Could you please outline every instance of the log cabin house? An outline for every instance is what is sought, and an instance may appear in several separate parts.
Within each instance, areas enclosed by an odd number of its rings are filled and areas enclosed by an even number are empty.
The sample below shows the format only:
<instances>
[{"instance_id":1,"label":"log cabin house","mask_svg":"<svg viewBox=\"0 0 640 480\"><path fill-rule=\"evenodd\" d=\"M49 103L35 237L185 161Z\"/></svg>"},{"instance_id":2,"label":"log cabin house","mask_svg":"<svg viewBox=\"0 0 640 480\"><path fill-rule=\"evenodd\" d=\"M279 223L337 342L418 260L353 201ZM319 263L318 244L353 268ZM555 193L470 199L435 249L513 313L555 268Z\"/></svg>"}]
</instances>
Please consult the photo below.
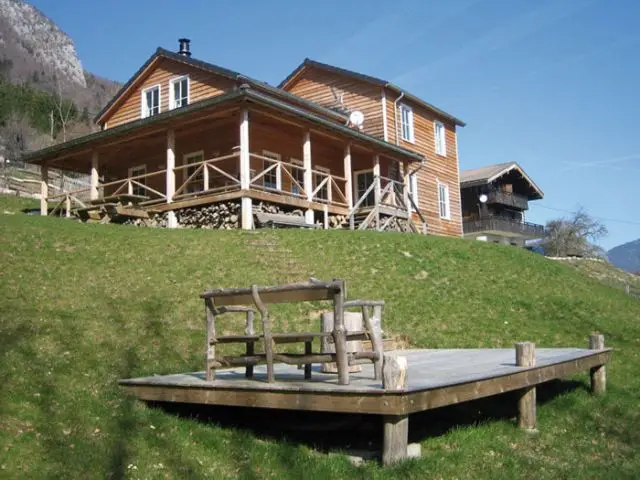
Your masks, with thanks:
<instances>
[{"instance_id":1,"label":"log cabin house","mask_svg":"<svg viewBox=\"0 0 640 480\"><path fill-rule=\"evenodd\" d=\"M321 225L327 228L389 229L457 236L462 236L459 188L456 128L465 123L388 82L307 59L277 87L191 57L189 40L181 39L177 54L159 47L95 118L101 131L28 154L24 159L41 166L41 213L65 211L67 216L109 204L109 200L123 195L138 198L132 208L125 207L117 213L163 215L168 228L178 226L181 212L224 203L237 205L232 225L248 230L258 226L256 213L266 205L277 207L277 216L294 215L299 226ZM49 195L47 177L49 168L91 173L91 188Z\"/></svg>"},{"instance_id":2,"label":"log cabin house","mask_svg":"<svg viewBox=\"0 0 640 480\"><path fill-rule=\"evenodd\" d=\"M545 227L525 221L525 213L529 206L529 201L543 199L544 193L515 161L463 171L460 175L464 237L478 240L524 247L527 241L542 238Z\"/></svg>"}]
</instances>

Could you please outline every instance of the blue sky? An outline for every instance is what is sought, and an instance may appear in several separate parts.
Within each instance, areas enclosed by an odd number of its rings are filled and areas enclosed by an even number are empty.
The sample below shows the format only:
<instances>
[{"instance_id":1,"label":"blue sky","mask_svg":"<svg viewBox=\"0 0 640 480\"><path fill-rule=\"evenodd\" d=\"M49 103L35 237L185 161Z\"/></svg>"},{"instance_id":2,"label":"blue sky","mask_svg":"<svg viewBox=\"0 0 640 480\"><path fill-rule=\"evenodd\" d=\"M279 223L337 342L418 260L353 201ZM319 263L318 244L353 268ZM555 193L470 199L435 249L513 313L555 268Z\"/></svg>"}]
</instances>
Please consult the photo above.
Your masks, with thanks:
<instances>
[{"instance_id":1,"label":"blue sky","mask_svg":"<svg viewBox=\"0 0 640 480\"><path fill-rule=\"evenodd\" d=\"M383 1L264 2L206 1L136 1L37 0L33 3L72 37L86 69L106 77L125 82L158 46L176 50L179 36L191 37L193 56L246 74L275 85L306 57L387 79L468 122L458 135L461 169L508 161L518 161L545 192L544 200L533 203L527 219L540 224L583 206L593 215L602 218L611 233L601 242L605 249L640 237L640 135L636 113L640 112L640 62L636 61L640 40L640 2L633 0L522 0L458 0L454 2L409 0Z\"/></svg>"}]
</instances>

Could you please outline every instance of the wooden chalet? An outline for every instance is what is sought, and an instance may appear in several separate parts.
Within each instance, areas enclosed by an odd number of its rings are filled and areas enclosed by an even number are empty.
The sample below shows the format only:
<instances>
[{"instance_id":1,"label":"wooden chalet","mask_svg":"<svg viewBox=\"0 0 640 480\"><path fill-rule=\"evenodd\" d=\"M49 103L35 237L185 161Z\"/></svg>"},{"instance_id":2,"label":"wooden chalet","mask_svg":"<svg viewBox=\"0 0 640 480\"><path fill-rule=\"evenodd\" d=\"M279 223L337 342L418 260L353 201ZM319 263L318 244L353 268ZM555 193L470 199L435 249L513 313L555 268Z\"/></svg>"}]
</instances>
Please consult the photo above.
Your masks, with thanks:
<instances>
[{"instance_id":1,"label":"wooden chalet","mask_svg":"<svg viewBox=\"0 0 640 480\"><path fill-rule=\"evenodd\" d=\"M541 238L544 233L544 226L525 222L525 213L529 206L529 201L543 199L544 193L516 162L508 162L461 172L461 188L463 223L465 237L517 246L525 246L526 241Z\"/></svg>"},{"instance_id":2,"label":"wooden chalet","mask_svg":"<svg viewBox=\"0 0 640 480\"><path fill-rule=\"evenodd\" d=\"M165 214L168 227L178 227L176 212L222 202L235 202L241 207L237 226L247 230L255 227L257 205L276 205L282 215L301 215L292 224L333 226L343 228L370 228L461 235L455 126L463 122L378 79L307 61L277 88L235 72L192 58L188 40L181 39L178 53L159 48L95 118L101 131L28 154L25 160L42 166L41 214L64 211L67 215L112 206L126 196L125 201L117 204L118 213L128 215ZM50 195L46 176L49 168L91 173L91 188ZM360 109L365 119L362 126L349 124L350 113ZM332 104L327 95L335 94L340 101ZM318 83L311 88L304 87L311 80ZM440 147L434 144L436 136L442 140ZM316 71L326 73L316 79Z\"/></svg>"}]
</instances>

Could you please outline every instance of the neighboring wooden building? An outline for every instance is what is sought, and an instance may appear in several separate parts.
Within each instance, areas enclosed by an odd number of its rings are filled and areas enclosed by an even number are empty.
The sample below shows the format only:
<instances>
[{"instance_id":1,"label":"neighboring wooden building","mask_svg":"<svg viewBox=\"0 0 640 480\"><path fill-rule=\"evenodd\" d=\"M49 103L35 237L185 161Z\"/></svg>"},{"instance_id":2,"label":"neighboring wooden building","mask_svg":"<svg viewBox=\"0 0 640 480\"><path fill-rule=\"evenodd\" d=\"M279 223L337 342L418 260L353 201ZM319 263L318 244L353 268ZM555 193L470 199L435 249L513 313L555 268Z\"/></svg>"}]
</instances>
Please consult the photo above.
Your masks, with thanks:
<instances>
[{"instance_id":1,"label":"neighboring wooden building","mask_svg":"<svg viewBox=\"0 0 640 480\"><path fill-rule=\"evenodd\" d=\"M43 166L42 212L46 214L49 200L61 203L69 214L108 204L123 194L137 198L136 209L165 215L168 226L177 226L180 212L220 202L235 202L242 206L238 226L247 229L256 227L255 210L265 205L276 206L279 215L304 215L299 224L329 227L411 231L460 236L462 231L460 212L456 128L464 123L386 82L307 60L278 88L229 70L191 58L188 39L180 39L180 51L175 53L159 48L95 118L102 131L26 155L26 160ZM46 179L47 167L91 173L92 183L90 189L49 196ZM361 128L348 124L349 115L359 109L365 116Z\"/></svg>"},{"instance_id":2,"label":"neighboring wooden building","mask_svg":"<svg viewBox=\"0 0 640 480\"><path fill-rule=\"evenodd\" d=\"M516 162L509 162L460 172L460 184L464 233L465 237L517 246L524 246L527 240L538 239L544 235L544 226L525 222L525 215L529 201L542 199L544 195L542 191Z\"/></svg>"}]
</instances>

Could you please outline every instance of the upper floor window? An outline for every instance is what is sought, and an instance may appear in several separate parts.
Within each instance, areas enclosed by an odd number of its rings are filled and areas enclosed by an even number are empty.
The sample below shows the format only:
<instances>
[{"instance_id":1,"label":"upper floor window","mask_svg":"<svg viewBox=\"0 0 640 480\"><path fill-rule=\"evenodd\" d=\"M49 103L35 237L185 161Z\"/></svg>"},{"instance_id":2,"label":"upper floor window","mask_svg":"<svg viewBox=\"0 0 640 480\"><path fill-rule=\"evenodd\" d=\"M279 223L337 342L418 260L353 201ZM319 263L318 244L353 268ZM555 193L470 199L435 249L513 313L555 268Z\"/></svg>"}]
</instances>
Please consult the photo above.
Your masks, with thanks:
<instances>
[{"instance_id":1,"label":"upper floor window","mask_svg":"<svg viewBox=\"0 0 640 480\"><path fill-rule=\"evenodd\" d=\"M414 142L414 134L413 113L412 109L408 106L404 104L400 105L401 127L401 138L406 141L410 142Z\"/></svg>"},{"instance_id":2,"label":"upper floor window","mask_svg":"<svg viewBox=\"0 0 640 480\"><path fill-rule=\"evenodd\" d=\"M160 113L160 84L152 87L147 88L142 91L142 118L146 118Z\"/></svg>"},{"instance_id":3,"label":"upper floor window","mask_svg":"<svg viewBox=\"0 0 640 480\"><path fill-rule=\"evenodd\" d=\"M436 121L434 124L435 134L435 149L437 154L444 156L446 156L446 133L444 124L440 122Z\"/></svg>"},{"instance_id":4,"label":"upper floor window","mask_svg":"<svg viewBox=\"0 0 640 480\"><path fill-rule=\"evenodd\" d=\"M449 188L446 184L438 183L438 188L439 210L440 218L450 220L450 214Z\"/></svg>"},{"instance_id":5,"label":"upper floor window","mask_svg":"<svg viewBox=\"0 0 640 480\"><path fill-rule=\"evenodd\" d=\"M183 76L170 80L170 109L178 108L185 106L189 104L189 76Z\"/></svg>"},{"instance_id":6,"label":"upper floor window","mask_svg":"<svg viewBox=\"0 0 640 480\"><path fill-rule=\"evenodd\" d=\"M417 173L413 173L409 175L409 195L413 202L410 202L411 211L416 211L416 207L418 206L418 184Z\"/></svg>"}]
</instances>

